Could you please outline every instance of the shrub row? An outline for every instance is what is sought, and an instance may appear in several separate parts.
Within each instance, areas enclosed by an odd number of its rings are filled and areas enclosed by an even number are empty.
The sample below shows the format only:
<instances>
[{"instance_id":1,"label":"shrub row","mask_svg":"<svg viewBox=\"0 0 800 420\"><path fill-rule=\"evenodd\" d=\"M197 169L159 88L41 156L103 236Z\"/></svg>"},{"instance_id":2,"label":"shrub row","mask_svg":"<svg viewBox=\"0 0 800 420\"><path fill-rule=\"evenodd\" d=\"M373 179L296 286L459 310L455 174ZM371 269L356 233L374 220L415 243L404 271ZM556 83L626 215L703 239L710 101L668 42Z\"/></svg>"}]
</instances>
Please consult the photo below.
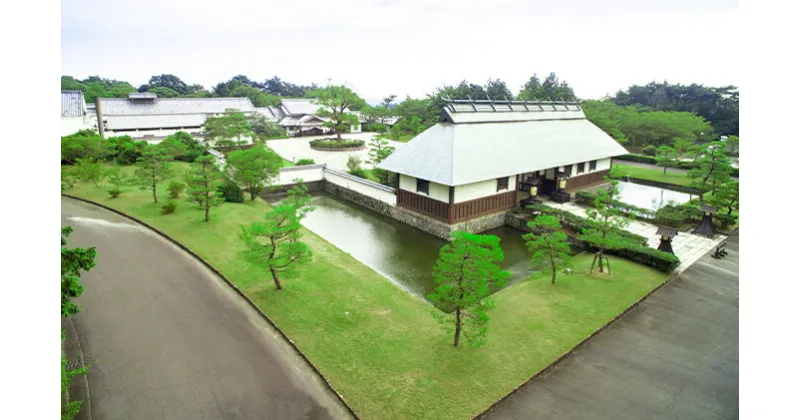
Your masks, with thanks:
<instances>
[{"instance_id":1,"label":"shrub row","mask_svg":"<svg viewBox=\"0 0 800 420\"><path fill-rule=\"evenodd\" d=\"M618 228L617 233L629 243L624 248L611 250L605 252L636 262L653 267L665 272L669 272L679 265L680 261L677 256L647 246L647 238ZM535 215L542 214L554 216L561 222L562 226L566 227L577 233L594 226L594 222L571 213L543 205L528 206L528 211ZM569 242L586 250L596 251L595 247L587 242L574 238Z\"/></svg>"},{"instance_id":2,"label":"shrub row","mask_svg":"<svg viewBox=\"0 0 800 420\"><path fill-rule=\"evenodd\" d=\"M626 155L618 156L613 158L614 160L619 161L626 161L658 165L655 157L642 154L628 154ZM672 167L682 169L693 169L695 165L691 162L679 161L675 165L669 166ZM739 178L739 168L733 168L732 177Z\"/></svg>"},{"instance_id":3,"label":"shrub row","mask_svg":"<svg viewBox=\"0 0 800 420\"><path fill-rule=\"evenodd\" d=\"M655 212L649 209L639 207L626 203L617 200L613 202L614 206L639 219L650 221L655 217ZM594 206L594 202L597 197L597 195L587 191L580 191L575 194L576 202L582 204L589 206Z\"/></svg>"},{"instance_id":4,"label":"shrub row","mask_svg":"<svg viewBox=\"0 0 800 420\"><path fill-rule=\"evenodd\" d=\"M308 142L312 147L319 148L358 148L364 146L365 142L362 140L358 140L344 139L340 140L332 139L318 139Z\"/></svg>"}]
</instances>

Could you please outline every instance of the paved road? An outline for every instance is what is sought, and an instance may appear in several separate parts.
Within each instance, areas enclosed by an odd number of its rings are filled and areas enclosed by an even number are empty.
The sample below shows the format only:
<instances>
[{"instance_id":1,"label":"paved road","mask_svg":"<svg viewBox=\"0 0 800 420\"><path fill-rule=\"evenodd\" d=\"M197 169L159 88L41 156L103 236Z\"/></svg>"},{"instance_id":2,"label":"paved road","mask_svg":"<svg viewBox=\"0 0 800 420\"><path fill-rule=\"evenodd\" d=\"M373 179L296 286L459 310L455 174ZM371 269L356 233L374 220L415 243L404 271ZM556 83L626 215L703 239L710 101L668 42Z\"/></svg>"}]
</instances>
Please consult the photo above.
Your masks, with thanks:
<instances>
[{"instance_id":1,"label":"paved road","mask_svg":"<svg viewBox=\"0 0 800 420\"><path fill-rule=\"evenodd\" d=\"M310 369L264 321L217 277L183 251L149 231L119 216L88 204L62 198L62 225L70 224L76 229L69 239L69 246L98 246L98 264L82 279L87 291L77 300L84 311L73 318L84 356L92 366L88 376L92 419L315 419L346 418L346 412Z\"/></svg>"},{"instance_id":2,"label":"paved road","mask_svg":"<svg viewBox=\"0 0 800 420\"><path fill-rule=\"evenodd\" d=\"M336 137L334 135L316 136L271 140L267 141L267 145L283 158L293 162L302 158L311 158L318 164L327 164L329 168L335 169L343 171L348 171L347 164L350 155L354 155L359 156L362 162L362 168L372 168L372 164L366 163L370 160L369 153L369 141L378 133L366 132L352 133L343 134L343 138L361 140L365 141L365 146L361 151L341 152L335 152L314 150L310 148L309 141L316 139ZM387 140L388 144L398 149L406 144L405 143Z\"/></svg>"},{"instance_id":3,"label":"paved road","mask_svg":"<svg viewBox=\"0 0 800 420\"><path fill-rule=\"evenodd\" d=\"M706 255L679 276L605 331L592 339L549 372L531 382L485 417L489 419L607 419L611 420L636 419L738 419L738 286L738 233L727 240L731 253L723 260L716 260Z\"/></svg>"}]
</instances>

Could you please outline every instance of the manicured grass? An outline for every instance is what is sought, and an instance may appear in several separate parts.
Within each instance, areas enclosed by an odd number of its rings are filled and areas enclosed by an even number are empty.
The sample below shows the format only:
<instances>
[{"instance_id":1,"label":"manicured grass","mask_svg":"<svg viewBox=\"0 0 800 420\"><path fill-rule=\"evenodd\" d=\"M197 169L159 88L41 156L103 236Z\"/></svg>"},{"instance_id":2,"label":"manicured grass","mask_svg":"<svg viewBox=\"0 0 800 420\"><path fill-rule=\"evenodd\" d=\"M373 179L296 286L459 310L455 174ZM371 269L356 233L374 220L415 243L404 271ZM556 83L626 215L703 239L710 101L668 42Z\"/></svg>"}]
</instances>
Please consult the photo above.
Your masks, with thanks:
<instances>
[{"instance_id":1,"label":"manicured grass","mask_svg":"<svg viewBox=\"0 0 800 420\"><path fill-rule=\"evenodd\" d=\"M282 167L291 167L295 166L295 164L285 159L282 159Z\"/></svg>"},{"instance_id":2,"label":"manicured grass","mask_svg":"<svg viewBox=\"0 0 800 420\"><path fill-rule=\"evenodd\" d=\"M616 258L612 259L613 276L586 273L593 257L585 253L575 258L573 275L559 277L555 285L551 285L549 275L539 275L496 294L497 308L490 312L489 341L485 347L455 349L451 346L452 332L443 330L431 316L432 307L402 291L374 271L311 232L304 231L304 239L315 253L313 262L301 268L295 278L286 279L283 292L275 291L267 270L246 263L239 253L244 249L238 237L239 226L261 218L269 206L261 200L239 204L227 203L212 210L210 223L203 223L202 211L182 200L175 214L161 215L148 192L130 188L117 199L110 199L104 187L97 188L89 184L80 184L68 192L115 208L150 223L195 251L246 292L292 339L325 375L359 415L366 419L464 419L472 417L543 368L663 281L666 276L650 268ZM160 197L166 198L166 182L160 186Z\"/></svg>"},{"instance_id":3,"label":"manicured grass","mask_svg":"<svg viewBox=\"0 0 800 420\"><path fill-rule=\"evenodd\" d=\"M685 173L676 173L667 171L665 175L662 169L641 168L618 163L613 164L619 170L621 175L673 184L684 186L688 186L691 181Z\"/></svg>"},{"instance_id":4,"label":"manicured grass","mask_svg":"<svg viewBox=\"0 0 800 420\"><path fill-rule=\"evenodd\" d=\"M389 140L391 140L405 143L417 136L413 134L401 134L399 138L395 139L390 137L386 134L382 134L377 136L377 137Z\"/></svg>"}]
</instances>

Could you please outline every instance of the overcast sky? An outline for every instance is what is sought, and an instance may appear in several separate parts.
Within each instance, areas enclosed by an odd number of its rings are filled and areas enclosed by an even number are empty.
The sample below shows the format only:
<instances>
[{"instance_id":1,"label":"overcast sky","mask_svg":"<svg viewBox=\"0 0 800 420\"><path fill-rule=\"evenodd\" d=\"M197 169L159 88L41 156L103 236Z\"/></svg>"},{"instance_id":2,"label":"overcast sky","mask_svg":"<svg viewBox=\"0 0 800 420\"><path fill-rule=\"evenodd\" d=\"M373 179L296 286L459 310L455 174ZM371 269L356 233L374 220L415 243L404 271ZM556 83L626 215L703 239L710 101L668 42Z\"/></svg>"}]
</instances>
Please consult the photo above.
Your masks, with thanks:
<instances>
[{"instance_id":1,"label":"overcast sky","mask_svg":"<svg viewBox=\"0 0 800 420\"><path fill-rule=\"evenodd\" d=\"M738 3L734 0L569 0L565 1L483 0L280 0L229 0L204 3L192 0L62 0L62 73L81 79L93 74L128 81L137 88L155 74L173 73L189 84L198 83L208 88L241 73L260 82L275 75L294 83L346 83L364 98L374 99L389 95L420 97L443 84L456 84L462 80L483 84L488 78L501 78L515 94L534 72L543 77L552 71L572 85L580 98L598 98L635 84L666 80L675 83L701 83L713 86L738 85Z\"/></svg>"}]
</instances>

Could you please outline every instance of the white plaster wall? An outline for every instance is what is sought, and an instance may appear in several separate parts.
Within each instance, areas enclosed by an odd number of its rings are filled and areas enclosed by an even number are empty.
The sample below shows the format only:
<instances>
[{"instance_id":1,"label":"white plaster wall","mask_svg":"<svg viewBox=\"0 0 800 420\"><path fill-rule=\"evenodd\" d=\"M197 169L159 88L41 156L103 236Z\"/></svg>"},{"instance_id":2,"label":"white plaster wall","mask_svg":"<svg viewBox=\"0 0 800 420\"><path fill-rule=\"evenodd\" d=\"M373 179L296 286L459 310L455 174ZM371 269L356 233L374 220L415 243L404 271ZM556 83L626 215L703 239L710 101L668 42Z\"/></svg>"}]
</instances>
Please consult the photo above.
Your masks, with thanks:
<instances>
[{"instance_id":1,"label":"white plaster wall","mask_svg":"<svg viewBox=\"0 0 800 420\"><path fill-rule=\"evenodd\" d=\"M324 177L326 181L365 195L382 201L394 206L396 203L396 194L384 190L370 185L368 183L364 183L346 178L330 171L324 171Z\"/></svg>"},{"instance_id":2,"label":"white plaster wall","mask_svg":"<svg viewBox=\"0 0 800 420\"><path fill-rule=\"evenodd\" d=\"M323 180L323 167L312 167L307 169L283 171L280 172L278 177L275 181L274 185L285 185L294 184L294 179L299 178L306 182L311 182Z\"/></svg>"},{"instance_id":3,"label":"white plaster wall","mask_svg":"<svg viewBox=\"0 0 800 420\"><path fill-rule=\"evenodd\" d=\"M150 135L157 137L166 137L179 131L183 131L192 134L197 134L202 132L202 128L188 128L180 130L176 129L160 130L144 130L140 131L132 130L106 130L105 133L106 137L117 136L123 136L128 135L135 139L148 140L143 136ZM160 139L156 140L160 142Z\"/></svg>"},{"instance_id":4,"label":"white plaster wall","mask_svg":"<svg viewBox=\"0 0 800 420\"><path fill-rule=\"evenodd\" d=\"M592 173L596 172L610 169L611 158L607 158L605 159L598 159L597 164L595 170L590 170L589 162L584 162L585 166L585 171L582 173L577 173L577 164L581 162L573 164L572 175L573 177L577 176L581 176Z\"/></svg>"},{"instance_id":5,"label":"white plaster wall","mask_svg":"<svg viewBox=\"0 0 800 420\"><path fill-rule=\"evenodd\" d=\"M611 165L611 161L610 157L605 159L598 159L597 164L596 171L606 170L610 169Z\"/></svg>"},{"instance_id":6,"label":"white plaster wall","mask_svg":"<svg viewBox=\"0 0 800 420\"><path fill-rule=\"evenodd\" d=\"M499 191L497 191L497 180L493 179L474 183L456 186L454 193L454 202L459 203L498 194L505 193L516 189L516 176L510 176L509 178L508 189Z\"/></svg>"},{"instance_id":7,"label":"white plaster wall","mask_svg":"<svg viewBox=\"0 0 800 420\"><path fill-rule=\"evenodd\" d=\"M430 182L429 185L429 192L428 197L447 203L449 203L449 187L441 184ZM399 187L404 190L423 195L422 193L418 193L416 189L416 178L400 174L400 180Z\"/></svg>"},{"instance_id":8,"label":"white plaster wall","mask_svg":"<svg viewBox=\"0 0 800 420\"><path fill-rule=\"evenodd\" d=\"M62 117L60 125L61 136L67 136L75 133L83 129L92 129L91 124L84 123L84 117Z\"/></svg>"}]
</instances>

